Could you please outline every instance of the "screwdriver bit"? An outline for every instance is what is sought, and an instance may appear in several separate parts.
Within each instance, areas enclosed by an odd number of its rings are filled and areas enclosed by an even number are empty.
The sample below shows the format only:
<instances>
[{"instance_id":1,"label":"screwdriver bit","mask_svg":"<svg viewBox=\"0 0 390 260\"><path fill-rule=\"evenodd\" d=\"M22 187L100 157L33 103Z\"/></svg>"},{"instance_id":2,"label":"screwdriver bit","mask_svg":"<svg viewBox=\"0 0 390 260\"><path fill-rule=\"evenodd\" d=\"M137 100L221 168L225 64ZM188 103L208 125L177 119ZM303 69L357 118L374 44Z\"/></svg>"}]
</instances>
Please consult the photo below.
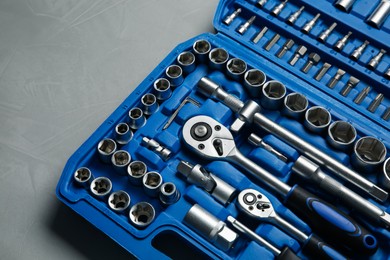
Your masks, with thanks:
<instances>
[{"instance_id":1,"label":"screwdriver bit","mask_svg":"<svg viewBox=\"0 0 390 260\"><path fill-rule=\"evenodd\" d=\"M275 34L264 46L264 49L268 51L272 50L271 49L276 43L280 38L280 35L279 34Z\"/></svg>"},{"instance_id":2,"label":"screwdriver bit","mask_svg":"<svg viewBox=\"0 0 390 260\"><path fill-rule=\"evenodd\" d=\"M342 38L334 45L334 49L340 52L345 46L349 38L352 34L351 30L350 32L349 30L348 34L347 34Z\"/></svg>"},{"instance_id":3,"label":"screwdriver bit","mask_svg":"<svg viewBox=\"0 0 390 260\"><path fill-rule=\"evenodd\" d=\"M357 61L360 57L365 49L369 44L369 40L368 42L367 40L363 42L362 45L361 45L354 50L350 56L351 59L355 61Z\"/></svg>"},{"instance_id":4,"label":"screwdriver bit","mask_svg":"<svg viewBox=\"0 0 390 260\"><path fill-rule=\"evenodd\" d=\"M387 121L390 119L390 107L387 107L387 108L384 112L381 117L383 117L381 118Z\"/></svg>"},{"instance_id":5,"label":"screwdriver bit","mask_svg":"<svg viewBox=\"0 0 390 260\"><path fill-rule=\"evenodd\" d=\"M294 55L289 62L290 65L294 66L299 59L306 54L307 50L306 46L300 45L296 50L294 54Z\"/></svg>"},{"instance_id":6,"label":"screwdriver bit","mask_svg":"<svg viewBox=\"0 0 390 260\"><path fill-rule=\"evenodd\" d=\"M267 0L260 0L255 4L260 8L262 8L267 2Z\"/></svg>"},{"instance_id":7,"label":"screwdriver bit","mask_svg":"<svg viewBox=\"0 0 390 260\"><path fill-rule=\"evenodd\" d=\"M311 69L313 65L317 65L321 58L317 53L310 53L308 59L308 60L304 66L302 67L301 71L305 73L309 73L307 72Z\"/></svg>"},{"instance_id":8,"label":"screwdriver bit","mask_svg":"<svg viewBox=\"0 0 390 260\"><path fill-rule=\"evenodd\" d=\"M318 37L317 40L320 42L324 43L329 36L335 28L337 25L337 24L335 21L330 27L326 29L322 32L321 33Z\"/></svg>"},{"instance_id":9,"label":"screwdriver bit","mask_svg":"<svg viewBox=\"0 0 390 260\"><path fill-rule=\"evenodd\" d=\"M321 14L319 13L317 13L315 17L311 20L305 24L301 31L307 34L310 32L319 18Z\"/></svg>"},{"instance_id":10,"label":"screwdriver bit","mask_svg":"<svg viewBox=\"0 0 390 260\"><path fill-rule=\"evenodd\" d=\"M369 69L374 70L378 65L381 60L386 52L386 50L382 49L381 49L379 53L370 60L367 66Z\"/></svg>"},{"instance_id":11,"label":"screwdriver bit","mask_svg":"<svg viewBox=\"0 0 390 260\"><path fill-rule=\"evenodd\" d=\"M354 100L354 103L359 104L363 103L362 102L366 97L371 90L371 88L372 87L368 86L366 87L358 94Z\"/></svg>"},{"instance_id":12,"label":"screwdriver bit","mask_svg":"<svg viewBox=\"0 0 390 260\"><path fill-rule=\"evenodd\" d=\"M360 80L352 76L351 76L348 81L344 88L340 91L340 94L345 97L346 96L349 94L352 89L356 87L356 86L360 81Z\"/></svg>"},{"instance_id":13,"label":"screwdriver bit","mask_svg":"<svg viewBox=\"0 0 390 260\"><path fill-rule=\"evenodd\" d=\"M295 43L292 39L288 39L280 49L275 55L279 58L282 58L285 54L286 52L292 48Z\"/></svg>"},{"instance_id":14,"label":"screwdriver bit","mask_svg":"<svg viewBox=\"0 0 390 260\"><path fill-rule=\"evenodd\" d=\"M384 99L384 95L381 93L380 92L370 104L367 109L369 111L373 113L375 113L375 112L383 100Z\"/></svg>"},{"instance_id":15,"label":"screwdriver bit","mask_svg":"<svg viewBox=\"0 0 390 260\"><path fill-rule=\"evenodd\" d=\"M252 16L252 17L239 27L237 31L239 33L242 35L245 33L254 21L256 17L257 16Z\"/></svg>"},{"instance_id":16,"label":"screwdriver bit","mask_svg":"<svg viewBox=\"0 0 390 260\"><path fill-rule=\"evenodd\" d=\"M277 16L279 15L286 5L288 1L289 0L286 0L284 1L275 7L271 12L272 15Z\"/></svg>"},{"instance_id":17,"label":"screwdriver bit","mask_svg":"<svg viewBox=\"0 0 390 260\"><path fill-rule=\"evenodd\" d=\"M301 8L296 11L296 12L291 14L286 20L285 22L290 25L293 25L295 22L299 17L305 8L305 6L302 6Z\"/></svg>"},{"instance_id":18,"label":"screwdriver bit","mask_svg":"<svg viewBox=\"0 0 390 260\"><path fill-rule=\"evenodd\" d=\"M253 38L252 42L254 43L258 43L258 42L265 34L268 30L268 27L264 26L262 30Z\"/></svg>"},{"instance_id":19,"label":"screwdriver bit","mask_svg":"<svg viewBox=\"0 0 390 260\"><path fill-rule=\"evenodd\" d=\"M223 22L224 22L224 24L228 25L232 24L230 23L233 22L233 21L241 12L242 11L241 8L239 8L236 10L231 14L227 16Z\"/></svg>"},{"instance_id":20,"label":"screwdriver bit","mask_svg":"<svg viewBox=\"0 0 390 260\"><path fill-rule=\"evenodd\" d=\"M325 62L320 70L319 69L315 77L315 80L320 81L326 73L330 68L332 65L328 63Z\"/></svg>"},{"instance_id":21,"label":"screwdriver bit","mask_svg":"<svg viewBox=\"0 0 390 260\"><path fill-rule=\"evenodd\" d=\"M334 88L334 87L344 75L345 73L345 71L341 69L338 69L334 77L328 82L327 86L330 88Z\"/></svg>"},{"instance_id":22,"label":"screwdriver bit","mask_svg":"<svg viewBox=\"0 0 390 260\"><path fill-rule=\"evenodd\" d=\"M385 73L384 76L388 79L390 79L390 66Z\"/></svg>"}]
</instances>

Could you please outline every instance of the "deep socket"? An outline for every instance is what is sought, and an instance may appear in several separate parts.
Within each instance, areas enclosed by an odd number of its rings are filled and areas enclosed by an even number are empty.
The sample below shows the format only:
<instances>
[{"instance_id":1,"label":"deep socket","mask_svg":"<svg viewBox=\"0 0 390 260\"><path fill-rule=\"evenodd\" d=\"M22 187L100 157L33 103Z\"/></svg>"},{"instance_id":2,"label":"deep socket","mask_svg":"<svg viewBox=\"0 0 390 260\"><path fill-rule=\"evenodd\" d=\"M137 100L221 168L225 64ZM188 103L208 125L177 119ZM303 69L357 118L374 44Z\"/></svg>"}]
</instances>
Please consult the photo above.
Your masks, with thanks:
<instances>
[{"instance_id":1,"label":"deep socket","mask_svg":"<svg viewBox=\"0 0 390 260\"><path fill-rule=\"evenodd\" d=\"M172 87L176 87L180 86L183 82L184 81L183 72L181 67L177 65L171 65L166 69L165 73L168 80L169 80Z\"/></svg>"},{"instance_id":2,"label":"deep socket","mask_svg":"<svg viewBox=\"0 0 390 260\"><path fill-rule=\"evenodd\" d=\"M345 12L349 12L353 5L356 1L357 0L337 0L334 4L335 6L341 10L343 10Z\"/></svg>"},{"instance_id":3,"label":"deep socket","mask_svg":"<svg viewBox=\"0 0 390 260\"><path fill-rule=\"evenodd\" d=\"M366 21L370 25L379 29L386 20L390 13L390 1L386 0L382 0L377 6L376 8L371 14Z\"/></svg>"}]
</instances>

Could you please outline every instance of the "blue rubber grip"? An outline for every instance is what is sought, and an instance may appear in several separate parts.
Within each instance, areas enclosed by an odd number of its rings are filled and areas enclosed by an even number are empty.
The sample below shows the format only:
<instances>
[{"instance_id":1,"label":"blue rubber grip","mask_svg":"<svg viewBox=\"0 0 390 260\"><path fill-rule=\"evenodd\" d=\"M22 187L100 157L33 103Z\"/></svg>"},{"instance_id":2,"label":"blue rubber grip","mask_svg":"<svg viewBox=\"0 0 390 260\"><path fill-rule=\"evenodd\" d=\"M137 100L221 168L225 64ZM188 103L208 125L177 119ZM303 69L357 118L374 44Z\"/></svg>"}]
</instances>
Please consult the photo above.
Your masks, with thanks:
<instances>
[{"instance_id":1,"label":"blue rubber grip","mask_svg":"<svg viewBox=\"0 0 390 260\"><path fill-rule=\"evenodd\" d=\"M375 253L378 247L376 238L366 229L351 218L333 206L300 187L296 185L294 186L286 197L285 204L291 209L303 220L309 224L313 231L325 238L329 238L328 241L331 241L338 245L342 245L349 250L355 253L369 255Z\"/></svg>"}]
</instances>

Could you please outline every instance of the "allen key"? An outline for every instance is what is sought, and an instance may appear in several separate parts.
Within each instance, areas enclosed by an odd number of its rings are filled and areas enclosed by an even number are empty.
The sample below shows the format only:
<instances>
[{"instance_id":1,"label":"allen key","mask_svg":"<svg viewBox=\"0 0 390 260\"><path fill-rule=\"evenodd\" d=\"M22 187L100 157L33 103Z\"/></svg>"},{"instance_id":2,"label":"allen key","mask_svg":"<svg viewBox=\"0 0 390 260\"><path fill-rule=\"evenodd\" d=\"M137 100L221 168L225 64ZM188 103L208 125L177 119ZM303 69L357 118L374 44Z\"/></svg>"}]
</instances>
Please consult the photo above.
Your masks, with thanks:
<instances>
[{"instance_id":1,"label":"allen key","mask_svg":"<svg viewBox=\"0 0 390 260\"><path fill-rule=\"evenodd\" d=\"M275 34L264 46L264 48L266 51L270 51L271 49L277 42L280 38L280 35L279 34Z\"/></svg>"},{"instance_id":2,"label":"allen key","mask_svg":"<svg viewBox=\"0 0 390 260\"><path fill-rule=\"evenodd\" d=\"M264 26L262 29L252 40L253 43L258 43L259 41L265 34L268 30L268 27Z\"/></svg>"},{"instance_id":3,"label":"allen key","mask_svg":"<svg viewBox=\"0 0 390 260\"><path fill-rule=\"evenodd\" d=\"M181 103L179 106L169 118L165 125L163 126L162 130L166 130L171 124L185 104L190 103L194 104L195 106L200 107L200 102L199 102L195 100L190 97L186 97Z\"/></svg>"}]
</instances>

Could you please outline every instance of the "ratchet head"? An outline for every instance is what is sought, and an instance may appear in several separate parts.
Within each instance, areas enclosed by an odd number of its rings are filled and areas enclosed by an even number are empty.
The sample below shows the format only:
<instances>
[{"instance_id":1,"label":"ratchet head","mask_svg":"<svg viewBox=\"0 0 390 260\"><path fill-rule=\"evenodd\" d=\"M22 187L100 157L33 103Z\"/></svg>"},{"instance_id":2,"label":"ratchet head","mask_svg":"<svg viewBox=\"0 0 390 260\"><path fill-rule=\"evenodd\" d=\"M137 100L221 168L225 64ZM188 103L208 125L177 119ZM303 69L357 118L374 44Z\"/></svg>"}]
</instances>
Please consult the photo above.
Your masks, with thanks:
<instances>
[{"instance_id":1,"label":"ratchet head","mask_svg":"<svg viewBox=\"0 0 390 260\"><path fill-rule=\"evenodd\" d=\"M182 132L184 141L188 147L203 157L210 159L224 160L228 160L229 157L234 156L237 151L235 143L232 135L230 131L223 125L217 121L208 116L195 116L191 118L184 124Z\"/></svg>"},{"instance_id":2,"label":"ratchet head","mask_svg":"<svg viewBox=\"0 0 390 260\"><path fill-rule=\"evenodd\" d=\"M276 217L276 214L272 205L269 199L263 194L253 189L246 189L241 191L239 195L237 200L238 208L243 212L249 216L257 219L261 219L264 221L271 221L273 217Z\"/></svg>"}]
</instances>

